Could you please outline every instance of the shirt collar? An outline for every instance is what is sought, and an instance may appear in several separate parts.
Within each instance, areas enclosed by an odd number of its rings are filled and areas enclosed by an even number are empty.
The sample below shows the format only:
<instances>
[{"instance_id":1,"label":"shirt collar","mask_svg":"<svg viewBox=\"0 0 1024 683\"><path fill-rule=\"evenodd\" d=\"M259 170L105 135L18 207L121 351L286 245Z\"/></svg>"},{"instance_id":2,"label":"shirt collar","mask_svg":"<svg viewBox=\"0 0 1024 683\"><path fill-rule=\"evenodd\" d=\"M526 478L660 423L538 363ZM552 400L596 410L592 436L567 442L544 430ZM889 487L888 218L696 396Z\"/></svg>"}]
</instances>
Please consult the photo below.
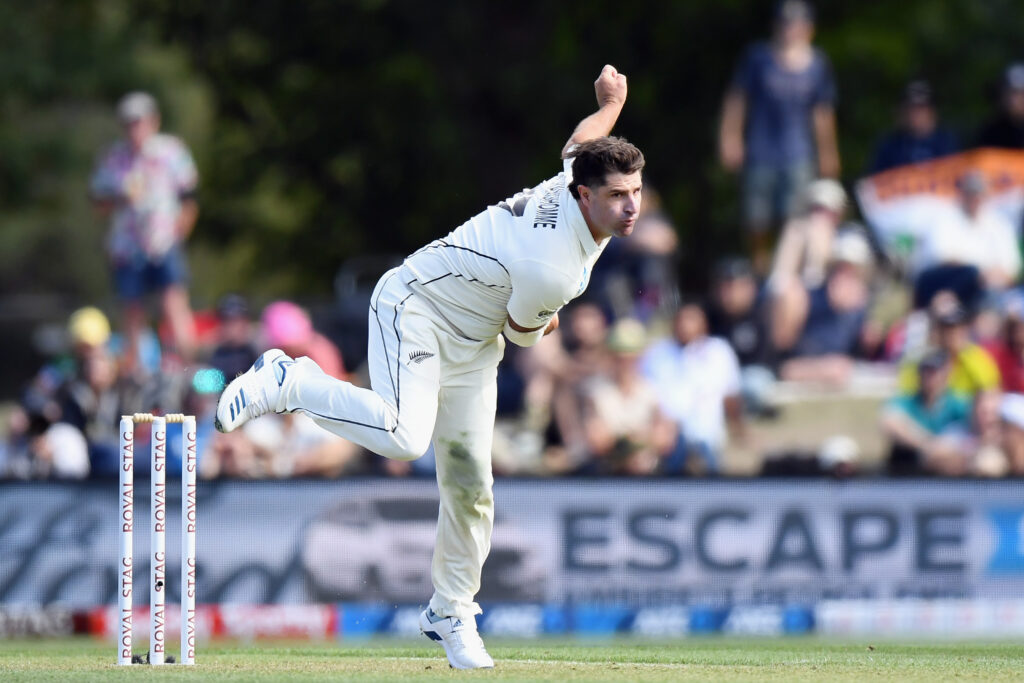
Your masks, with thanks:
<instances>
[{"instance_id":1,"label":"shirt collar","mask_svg":"<svg viewBox=\"0 0 1024 683\"><path fill-rule=\"evenodd\" d=\"M571 194L567 192L568 202L565 214L567 221L577 235L586 255L589 256L597 252L601 252L611 238L607 238L600 243L596 242L579 207L578 202Z\"/></svg>"}]
</instances>

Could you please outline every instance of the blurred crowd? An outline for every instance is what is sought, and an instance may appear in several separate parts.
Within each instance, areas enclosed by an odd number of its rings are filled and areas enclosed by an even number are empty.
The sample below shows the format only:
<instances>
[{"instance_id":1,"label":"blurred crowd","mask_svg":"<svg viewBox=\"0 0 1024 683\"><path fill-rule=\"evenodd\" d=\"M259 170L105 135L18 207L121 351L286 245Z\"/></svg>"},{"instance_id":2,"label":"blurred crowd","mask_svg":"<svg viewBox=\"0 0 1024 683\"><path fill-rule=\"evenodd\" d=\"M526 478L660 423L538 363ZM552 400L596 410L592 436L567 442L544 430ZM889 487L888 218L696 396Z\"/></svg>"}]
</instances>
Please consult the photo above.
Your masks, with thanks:
<instances>
[{"instance_id":1,"label":"blurred crowd","mask_svg":"<svg viewBox=\"0 0 1024 683\"><path fill-rule=\"evenodd\" d=\"M870 228L848 219L854 211L840 177L835 110L839 90L825 53L813 44L814 8L801 0L779 3L772 35L743 54L724 96L719 138L722 165L738 174L739 217L749 241L703 273L709 285L696 297L680 290L678 232L650 186L633 237L610 243L585 295L561 312L561 327L533 348L508 347L500 370L494 472L512 476L705 476L731 473L724 457L731 444L754 447L751 426L786 419L782 390L841 394L883 376L893 388L868 430L881 430L887 451L870 467L857 459L857 444L834 440L809 457L766 457L760 470L764 475L1024 476L1024 291L1021 287L1021 224L990 205L992 176L969 170L956 179L957 194L902 259L887 254ZM212 431L214 405L223 385L270 347L313 358L328 374L359 384L367 381L358 348L365 343L365 320L340 313L364 310L368 293L353 285L318 322L294 301L275 301L258 310L241 294L226 294L211 311L191 310L184 243L199 215L198 175L183 141L161 132L157 103L146 93L129 93L117 107L125 136L101 157L91 183L92 199L111 225L109 258L119 306L106 312L91 306L76 310L66 324L66 352L41 367L6 417L5 439L0 448L0 479L113 477L118 467L118 416L135 412L182 412L198 416L201 476L247 478L373 474L396 476L433 475L432 454L410 463L385 460L319 429L301 414L267 416L228 436ZM1011 64L1005 71L991 118L972 136L958 136L942 123L930 83L911 79L898 103L894 129L881 135L867 175L977 147L1024 149L1024 64ZM172 428L168 454L172 470L179 465ZM149 430L138 430L135 447L143 453Z\"/></svg>"}]
</instances>

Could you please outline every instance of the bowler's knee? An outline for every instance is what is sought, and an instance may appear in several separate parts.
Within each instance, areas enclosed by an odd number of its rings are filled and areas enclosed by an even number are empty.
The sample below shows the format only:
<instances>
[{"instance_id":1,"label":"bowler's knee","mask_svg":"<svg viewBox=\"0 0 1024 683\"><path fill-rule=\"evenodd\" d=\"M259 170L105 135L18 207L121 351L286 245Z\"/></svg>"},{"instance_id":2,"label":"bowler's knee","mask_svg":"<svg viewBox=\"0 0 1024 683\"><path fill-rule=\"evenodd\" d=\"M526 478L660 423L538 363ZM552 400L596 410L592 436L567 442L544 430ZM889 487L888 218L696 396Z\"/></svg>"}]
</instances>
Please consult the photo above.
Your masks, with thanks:
<instances>
[{"instance_id":1,"label":"bowler's knee","mask_svg":"<svg viewBox=\"0 0 1024 683\"><path fill-rule=\"evenodd\" d=\"M379 454L390 459L405 461L411 461L419 458L428 450L430 443L430 434L417 434L399 427L392 432L392 437L384 447L380 449Z\"/></svg>"}]
</instances>

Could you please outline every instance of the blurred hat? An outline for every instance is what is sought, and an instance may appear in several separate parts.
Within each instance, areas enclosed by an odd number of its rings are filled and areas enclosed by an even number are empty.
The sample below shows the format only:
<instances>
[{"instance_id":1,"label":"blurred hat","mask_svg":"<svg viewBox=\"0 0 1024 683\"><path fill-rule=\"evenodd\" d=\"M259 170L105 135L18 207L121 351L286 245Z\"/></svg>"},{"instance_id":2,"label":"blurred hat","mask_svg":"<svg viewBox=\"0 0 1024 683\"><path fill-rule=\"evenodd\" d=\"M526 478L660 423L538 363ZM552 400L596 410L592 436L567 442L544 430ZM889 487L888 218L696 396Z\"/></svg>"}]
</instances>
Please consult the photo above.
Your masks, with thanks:
<instances>
[{"instance_id":1,"label":"blurred hat","mask_svg":"<svg viewBox=\"0 0 1024 683\"><path fill-rule=\"evenodd\" d=\"M946 367L950 359L948 353L940 349L933 349L924 355L918 362L918 372L933 371Z\"/></svg>"},{"instance_id":2,"label":"blurred hat","mask_svg":"<svg viewBox=\"0 0 1024 683\"><path fill-rule=\"evenodd\" d=\"M932 88L929 82L924 80L916 80L909 83L906 87L904 93L903 102L904 106L933 106L934 100Z\"/></svg>"},{"instance_id":3,"label":"blurred hat","mask_svg":"<svg viewBox=\"0 0 1024 683\"><path fill-rule=\"evenodd\" d=\"M271 347L303 345L308 342L314 333L310 317L304 310L294 303L285 301L278 301L267 306L262 315L262 330L267 344Z\"/></svg>"},{"instance_id":4,"label":"blurred hat","mask_svg":"<svg viewBox=\"0 0 1024 683\"><path fill-rule=\"evenodd\" d=\"M1004 72L1003 77L1003 85L1006 90L1024 90L1024 63L1020 62L1016 62L1009 65Z\"/></svg>"},{"instance_id":5,"label":"blurred hat","mask_svg":"<svg viewBox=\"0 0 1024 683\"><path fill-rule=\"evenodd\" d=\"M155 98L146 92L138 91L128 93L122 97L117 106L117 114L120 121L124 123L133 122L151 116L156 116L160 112Z\"/></svg>"},{"instance_id":6,"label":"blurred hat","mask_svg":"<svg viewBox=\"0 0 1024 683\"><path fill-rule=\"evenodd\" d=\"M861 229L854 223L845 225L838 233L833 242L830 258L832 262L842 262L864 267L872 266L874 260L871 246Z\"/></svg>"},{"instance_id":7,"label":"blurred hat","mask_svg":"<svg viewBox=\"0 0 1024 683\"><path fill-rule=\"evenodd\" d=\"M68 323L68 332L73 345L83 344L91 346L100 346L106 344L111 334L110 324L104 313L97 308L89 306L76 310L70 317Z\"/></svg>"},{"instance_id":8,"label":"blurred hat","mask_svg":"<svg viewBox=\"0 0 1024 683\"><path fill-rule=\"evenodd\" d=\"M607 343L609 350L618 353L636 353L642 351L646 344L646 331L641 322L631 318L625 318L616 322L608 336Z\"/></svg>"},{"instance_id":9,"label":"blurred hat","mask_svg":"<svg viewBox=\"0 0 1024 683\"><path fill-rule=\"evenodd\" d=\"M715 266L714 271L714 279L717 281L723 281L749 277L753 276L754 272L751 263L748 259L740 257L733 257L720 260Z\"/></svg>"},{"instance_id":10,"label":"blurred hat","mask_svg":"<svg viewBox=\"0 0 1024 683\"><path fill-rule=\"evenodd\" d=\"M787 23L799 21L813 23L814 21L814 9L812 5L804 0L784 0L776 5L775 20L780 23Z\"/></svg>"},{"instance_id":11,"label":"blurred hat","mask_svg":"<svg viewBox=\"0 0 1024 683\"><path fill-rule=\"evenodd\" d=\"M248 303L245 298L237 294L228 294L221 298L217 305L217 316L222 319L239 318L247 318L249 315L249 308Z\"/></svg>"},{"instance_id":12,"label":"blurred hat","mask_svg":"<svg viewBox=\"0 0 1024 683\"><path fill-rule=\"evenodd\" d=\"M808 184L803 192L804 205L807 211L814 207L822 207L837 213L842 213L847 203L847 195L841 184L833 179L818 179Z\"/></svg>"},{"instance_id":13,"label":"blurred hat","mask_svg":"<svg viewBox=\"0 0 1024 683\"><path fill-rule=\"evenodd\" d=\"M985 192L988 186L987 178L983 172L976 170L966 172L957 180L957 186L962 193L969 194L981 194Z\"/></svg>"},{"instance_id":14,"label":"blurred hat","mask_svg":"<svg viewBox=\"0 0 1024 683\"><path fill-rule=\"evenodd\" d=\"M970 316L968 311L955 296L942 296L940 292L933 301L931 305L931 316L936 323L941 326L958 326L968 323Z\"/></svg>"}]
</instances>

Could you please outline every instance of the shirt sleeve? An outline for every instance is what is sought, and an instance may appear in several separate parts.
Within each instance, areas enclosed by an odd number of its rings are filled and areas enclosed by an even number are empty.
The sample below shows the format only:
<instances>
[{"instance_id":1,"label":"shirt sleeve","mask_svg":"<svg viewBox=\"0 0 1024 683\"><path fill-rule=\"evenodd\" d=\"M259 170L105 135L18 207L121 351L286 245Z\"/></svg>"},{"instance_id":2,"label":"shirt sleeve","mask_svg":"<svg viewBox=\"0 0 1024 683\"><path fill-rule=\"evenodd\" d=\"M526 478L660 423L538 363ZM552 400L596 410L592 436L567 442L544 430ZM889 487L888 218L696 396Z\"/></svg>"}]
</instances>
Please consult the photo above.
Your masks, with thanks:
<instances>
[{"instance_id":1,"label":"shirt sleeve","mask_svg":"<svg viewBox=\"0 0 1024 683\"><path fill-rule=\"evenodd\" d=\"M175 181L179 194L188 194L196 190L198 183L198 173L192 156L185 144L179 140L176 145L177 149L173 167Z\"/></svg>"},{"instance_id":2,"label":"shirt sleeve","mask_svg":"<svg viewBox=\"0 0 1024 683\"><path fill-rule=\"evenodd\" d=\"M546 326L553 316L573 297L573 284L565 274L546 264L528 260L520 260L509 265L512 287L512 294L509 300L507 309L509 317L523 328L533 328Z\"/></svg>"}]
</instances>

